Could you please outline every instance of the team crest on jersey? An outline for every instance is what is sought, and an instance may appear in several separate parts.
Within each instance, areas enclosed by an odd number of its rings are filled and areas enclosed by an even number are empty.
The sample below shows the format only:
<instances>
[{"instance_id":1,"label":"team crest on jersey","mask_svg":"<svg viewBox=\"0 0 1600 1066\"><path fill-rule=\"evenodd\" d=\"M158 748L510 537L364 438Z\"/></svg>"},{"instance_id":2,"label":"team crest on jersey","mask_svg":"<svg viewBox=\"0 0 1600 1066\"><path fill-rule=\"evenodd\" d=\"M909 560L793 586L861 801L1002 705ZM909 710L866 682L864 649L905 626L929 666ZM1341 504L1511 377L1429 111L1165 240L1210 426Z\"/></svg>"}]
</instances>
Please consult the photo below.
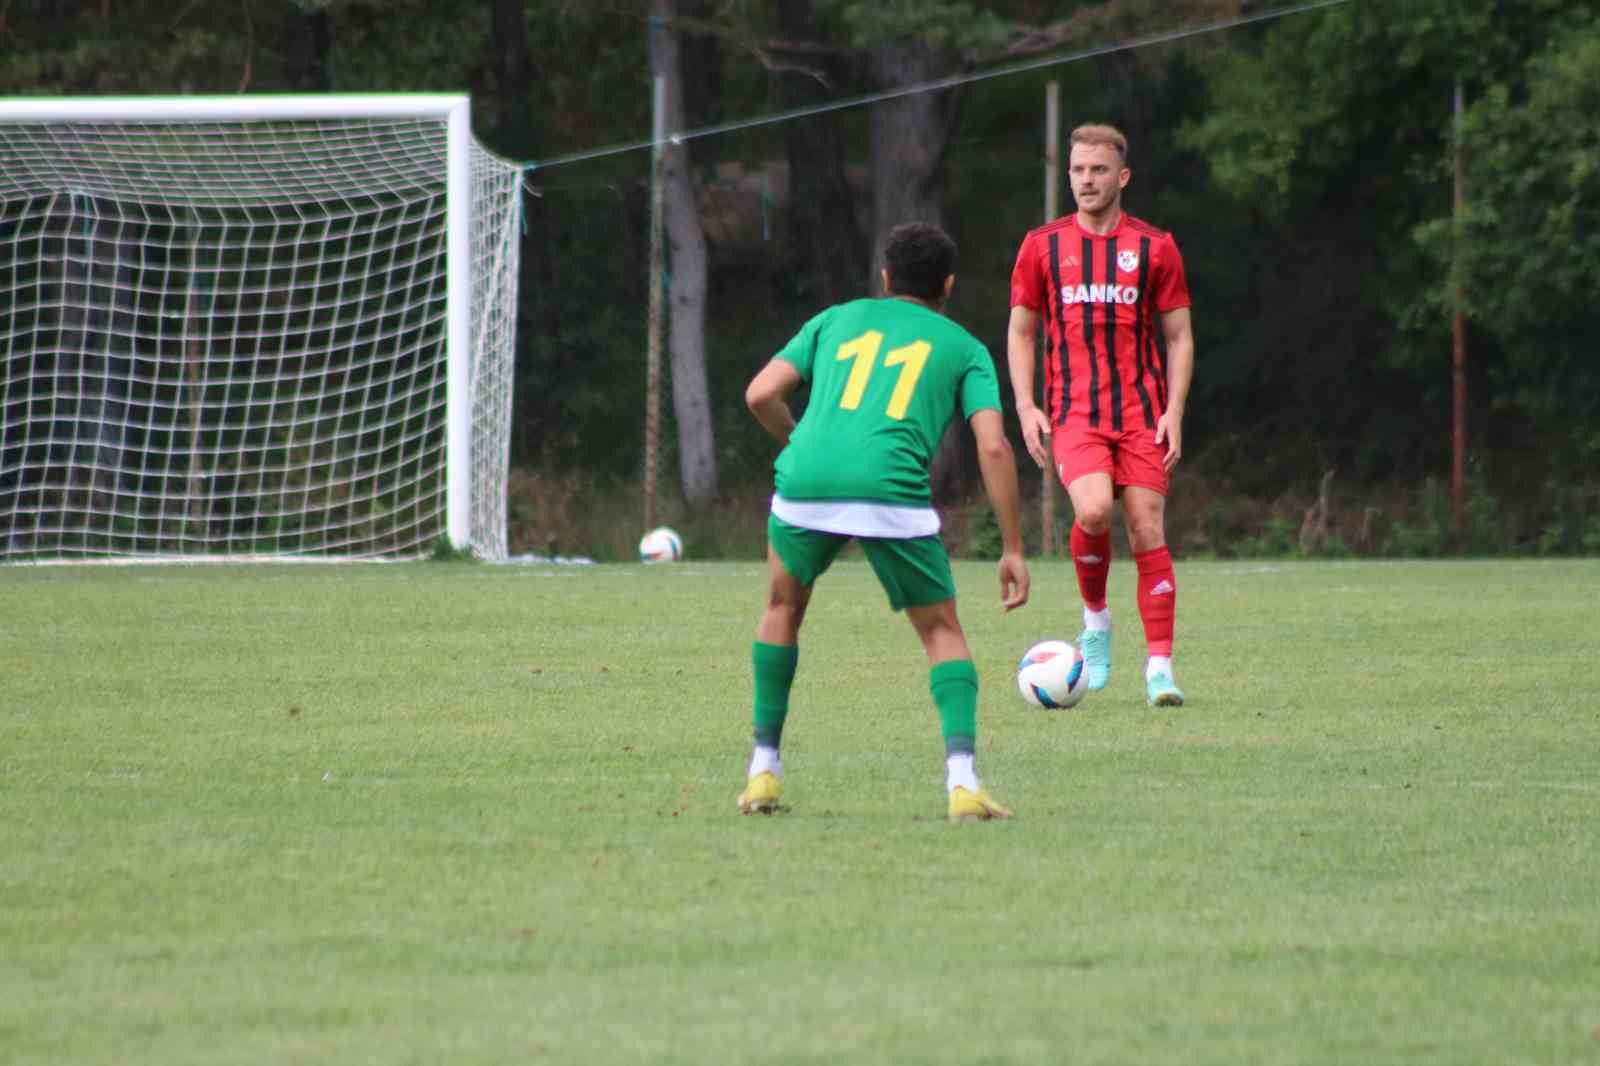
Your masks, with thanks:
<instances>
[{"instance_id":1,"label":"team crest on jersey","mask_svg":"<svg viewBox=\"0 0 1600 1066\"><path fill-rule=\"evenodd\" d=\"M1125 272L1130 272L1135 270L1139 263L1139 257L1137 252L1132 250L1123 250L1118 253L1117 262L1119 270Z\"/></svg>"}]
</instances>

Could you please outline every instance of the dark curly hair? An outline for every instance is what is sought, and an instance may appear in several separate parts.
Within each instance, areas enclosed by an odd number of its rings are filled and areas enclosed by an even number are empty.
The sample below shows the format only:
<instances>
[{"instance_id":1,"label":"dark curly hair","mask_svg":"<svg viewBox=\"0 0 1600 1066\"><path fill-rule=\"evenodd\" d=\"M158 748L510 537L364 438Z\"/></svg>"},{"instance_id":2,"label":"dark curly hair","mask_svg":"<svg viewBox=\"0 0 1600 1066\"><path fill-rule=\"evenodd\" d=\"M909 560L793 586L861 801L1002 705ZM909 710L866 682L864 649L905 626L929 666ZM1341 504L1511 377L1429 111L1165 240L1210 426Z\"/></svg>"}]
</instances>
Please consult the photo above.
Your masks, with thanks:
<instances>
[{"instance_id":1,"label":"dark curly hair","mask_svg":"<svg viewBox=\"0 0 1600 1066\"><path fill-rule=\"evenodd\" d=\"M923 222L912 222L898 225L889 233L885 248L885 261L889 276L889 290L895 295L903 295L935 303L943 301L945 280L954 272L957 250L955 242L939 226Z\"/></svg>"}]
</instances>

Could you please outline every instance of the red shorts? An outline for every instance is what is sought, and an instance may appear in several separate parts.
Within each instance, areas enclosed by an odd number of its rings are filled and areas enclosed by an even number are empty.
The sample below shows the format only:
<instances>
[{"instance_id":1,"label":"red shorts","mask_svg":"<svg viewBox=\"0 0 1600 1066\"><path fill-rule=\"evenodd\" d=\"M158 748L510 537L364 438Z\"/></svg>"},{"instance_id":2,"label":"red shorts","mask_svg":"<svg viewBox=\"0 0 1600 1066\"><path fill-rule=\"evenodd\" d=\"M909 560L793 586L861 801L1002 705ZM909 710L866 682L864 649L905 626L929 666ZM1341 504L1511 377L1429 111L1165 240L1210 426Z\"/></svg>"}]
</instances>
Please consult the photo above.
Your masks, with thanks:
<instances>
[{"instance_id":1,"label":"red shorts","mask_svg":"<svg viewBox=\"0 0 1600 1066\"><path fill-rule=\"evenodd\" d=\"M1056 426L1051 435L1051 448L1060 482L1065 487L1086 474L1102 472L1111 475L1115 495L1130 485L1150 489L1166 496L1169 480L1164 463L1168 445L1155 442L1155 430L1143 427L1119 432L1079 426L1069 427Z\"/></svg>"}]
</instances>

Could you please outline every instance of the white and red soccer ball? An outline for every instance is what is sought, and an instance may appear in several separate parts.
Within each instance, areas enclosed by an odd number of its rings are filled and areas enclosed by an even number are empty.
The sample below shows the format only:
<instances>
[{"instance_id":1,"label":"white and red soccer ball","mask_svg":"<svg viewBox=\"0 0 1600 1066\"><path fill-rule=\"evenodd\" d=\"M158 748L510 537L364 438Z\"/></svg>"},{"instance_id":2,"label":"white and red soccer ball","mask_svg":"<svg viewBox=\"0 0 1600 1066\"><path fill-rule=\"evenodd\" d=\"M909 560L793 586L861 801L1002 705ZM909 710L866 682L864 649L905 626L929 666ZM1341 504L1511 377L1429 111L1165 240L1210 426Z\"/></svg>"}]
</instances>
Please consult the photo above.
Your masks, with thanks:
<instances>
[{"instance_id":1,"label":"white and red soccer ball","mask_svg":"<svg viewBox=\"0 0 1600 1066\"><path fill-rule=\"evenodd\" d=\"M1035 644L1026 651L1019 663L1017 671L1018 688L1025 700L1033 706L1046 709L1064 709L1074 707L1087 692L1087 679L1084 660L1078 648L1070 642L1059 640L1045 640Z\"/></svg>"}]
</instances>

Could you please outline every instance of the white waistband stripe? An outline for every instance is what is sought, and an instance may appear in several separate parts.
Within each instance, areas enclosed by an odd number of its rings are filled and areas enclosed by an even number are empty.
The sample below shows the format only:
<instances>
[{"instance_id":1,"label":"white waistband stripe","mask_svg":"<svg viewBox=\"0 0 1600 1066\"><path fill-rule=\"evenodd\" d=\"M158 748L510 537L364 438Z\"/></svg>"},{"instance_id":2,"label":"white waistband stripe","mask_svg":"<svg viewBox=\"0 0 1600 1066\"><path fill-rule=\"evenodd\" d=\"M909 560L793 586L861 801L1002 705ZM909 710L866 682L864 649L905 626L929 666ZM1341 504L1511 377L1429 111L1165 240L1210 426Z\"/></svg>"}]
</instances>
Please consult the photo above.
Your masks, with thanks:
<instances>
[{"instance_id":1,"label":"white waistband stripe","mask_svg":"<svg viewBox=\"0 0 1600 1066\"><path fill-rule=\"evenodd\" d=\"M930 507L904 506L858 501L792 501L775 494L772 498L771 513L789 524L812 530L846 535L896 539L907 539L938 534L941 526L937 511Z\"/></svg>"}]
</instances>

